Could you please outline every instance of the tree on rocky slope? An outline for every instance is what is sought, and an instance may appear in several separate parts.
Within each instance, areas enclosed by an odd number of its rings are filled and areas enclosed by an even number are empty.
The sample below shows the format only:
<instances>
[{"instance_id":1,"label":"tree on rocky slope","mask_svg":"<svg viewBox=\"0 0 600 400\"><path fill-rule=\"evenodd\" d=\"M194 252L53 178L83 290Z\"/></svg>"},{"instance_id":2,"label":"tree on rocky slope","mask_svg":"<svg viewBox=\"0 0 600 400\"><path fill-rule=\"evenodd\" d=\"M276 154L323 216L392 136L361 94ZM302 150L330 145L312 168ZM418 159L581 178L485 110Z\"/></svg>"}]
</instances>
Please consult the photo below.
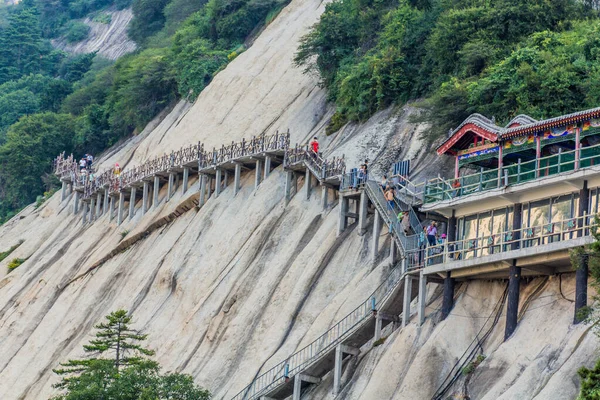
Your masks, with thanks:
<instances>
[{"instance_id":1,"label":"tree on rocky slope","mask_svg":"<svg viewBox=\"0 0 600 400\"><path fill-rule=\"evenodd\" d=\"M154 351L145 348L141 344L148 336L129 327L132 319L125 310L118 310L106 316L106 321L95 326L97 331L93 340L83 347L85 352L91 355L90 357L61 363L62 368L53 371L63 378L53 387L64 390L54 400L112 399L119 400L156 400L162 399L177 400L206 400L210 398L209 392L195 385L191 376L175 373L160 374L160 364L146 357L154 355Z\"/></svg>"}]
</instances>

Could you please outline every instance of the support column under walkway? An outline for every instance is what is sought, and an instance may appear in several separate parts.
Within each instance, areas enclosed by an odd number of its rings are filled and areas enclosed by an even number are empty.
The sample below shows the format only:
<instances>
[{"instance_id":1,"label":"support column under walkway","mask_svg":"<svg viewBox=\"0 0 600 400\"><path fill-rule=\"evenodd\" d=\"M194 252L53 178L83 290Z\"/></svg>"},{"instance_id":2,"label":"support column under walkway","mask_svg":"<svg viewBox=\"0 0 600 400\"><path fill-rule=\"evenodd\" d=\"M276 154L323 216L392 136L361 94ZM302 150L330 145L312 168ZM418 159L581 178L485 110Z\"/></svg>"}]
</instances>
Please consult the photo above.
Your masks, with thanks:
<instances>
[{"instance_id":1,"label":"support column under walkway","mask_svg":"<svg viewBox=\"0 0 600 400\"><path fill-rule=\"evenodd\" d=\"M379 242L381 227L382 219L378 211L376 209L375 214L373 229L373 233L372 254L372 260L375 260L377 256L379 248Z\"/></svg>"},{"instance_id":2,"label":"support column under walkway","mask_svg":"<svg viewBox=\"0 0 600 400\"><path fill-rule=\"evenodd\" d=\"M444 279L443 288L443 296L441 314L441 319L443 320L447 318L451 311L454 305L454 296L455 280L451 276L451 271L447 271Z\"/></svg>"},{"instance_id":3,"label":"support column under walkway","mask_svg":"<svg viewBox=\"0 0 600 400\"><path fill-rule=\"evenodd\" d=\"M589 259L587 255L581 254L579 261L579 266L576 271L576 289L575 296L574 325L582 322L584 315L579 315L581 310L587 307L587 292L589 268ZM588 211L589 201L589 195L588 182L584 181L583 187L580 191L579 196L579 205L578 216L580 217L584 217ZM578 229L578 237L582 237L584 234L583 225L584 219L580 218L578 224L582 229Z\"/></svg>"},{"instance_id":4,"label":"support column under walkway","mask_svg":"<svg viewBox=\"0 0 600 400\"><path fill-rule=\"evenodd\" d=\"M507 302L506 321L504 340L507 340L513 333L517 327L518 317L518 312L520 289L521 268L516 266L516 260L513 260L509 270L509 282Z\"/></svg>"},{"instance_id":5,"label":"support column under walkway","mask_svg":"<svg viewBox=\"0 0 600 400\"><path fill-rule=\"evenodd\" d=\"M238 193L240 189L241 175L241 171L242 167L241 163L237 162L235 163L234 178L234 195L235 197Z\"/></svg>"},{"instance_id":6,"label":"support column under walkway","mask_svg":"<svg viewBox=\"0 0 600 400\"><path fill-rule=\"evenodd\" d=\"M142 211L142 215L144 215L149 209L149 197L150 183L144 180L143 184L143 188Z\"/></svg>"},{"instance_id":7,"label":"support column under walkway","mask_svg":"<svg viewBox=\"0 0 600 400\"><path fill-rule=\"evenodd\" d=\"M348 218L347 214L349 206L349 199L341 194L340 193L339 204L339 220L338 227L337 236L341 236L342 232L346 230L348 226Z\"/></svg>"},{"instance_id":8,"label":"support column under walkway","mask_svg":"<svg viewBox=\"0 0 600 400\"><path fill-rule=\"evenodd\" d=\"M80 193L76 191L75 193L74 200L73 209L73 213L76 214L78 213L79 209Z\"/></svg>"},{"instance_id":9,"label":"support column under walkway","mask_svg":"<svg viewBox=\"0 0 600 400\"><path fill-rule=\"evenodd\" d=\"M188 189L189 179L189 174L190 168L188 167L184 167L183 170L183 175L182 190L182 194L184 194L186 193Z\"/></svg>"},{"instance_id":10,"label":"support column under walkway","mask_svg":"<svg viewBox=\"0 0 600 400\"><path fill-rule=\"evenodd\" d=\"M160 177L158 176L154 176L153 198L153 208L157 208L159 204L159 200L160 182Z\"/></svg>"},{"instance_id":11,"label":"support column under walkway","mask_svg":"<svg viewBox=\"0 0 600 400\"><path fill-rule=\"evenodd\" d=\"M128 217L131 221L135 215L136 193L137 189L134 185L131 189L129 203L129 213Z\"/></svg>"},{"instance_id":12,"label":"support column under walkway","mask_svg":"<svg viewBox=\"0 0 600 400\"><path fill-rule=\"evenodd\" d=\"M314 377L304 374L298 374L294 376L293 400L300 400L301 396L302 382L306 382L310 383L317 384L321 382L321 378Z\"/></svg>"},{"instance_id":13,"label":"support column under walkway","mask_svg":"<svg viewBox=\"0 0 600 400\"><path fill-rule=\"evenodd\" d=\"M358 356L360 350L356 348L341 344L337 344L335 354L334 377L333 395L336 396L340 393L341 387L341 383L343 362L343 358L344 354L349 354L354 356Z\"/></svg>"}]
</instances>

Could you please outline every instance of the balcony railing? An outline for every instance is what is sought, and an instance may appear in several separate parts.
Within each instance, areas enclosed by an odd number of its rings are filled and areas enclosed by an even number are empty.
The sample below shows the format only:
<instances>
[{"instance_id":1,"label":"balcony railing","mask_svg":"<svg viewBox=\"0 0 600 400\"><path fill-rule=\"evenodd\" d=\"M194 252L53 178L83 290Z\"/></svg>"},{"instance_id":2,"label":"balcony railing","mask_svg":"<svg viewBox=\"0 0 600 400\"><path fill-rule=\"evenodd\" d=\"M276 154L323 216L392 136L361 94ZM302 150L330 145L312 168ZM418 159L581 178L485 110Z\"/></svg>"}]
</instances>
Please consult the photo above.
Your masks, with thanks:
<instances>
[{"instance_id":1,"label":"balcony railing","mask_svg":"<svg viewBox=\"0 0 600 400\"><path fill-rule=\"evenodd\" d=\"M568 241L580 237L591 236L597 228L594 216L586 216L571 218L559 221L492 234L479 237L459 240L427 247L424 251L425 266L440 264L451 264L456 262L484 257L516 250L526 249L549 244Z\"/></svg>"},{"instance_id":2,"label":"balcony railing","mask_svg":"<svg viewBox=\"0 0 600 400\"><path fill-rule=\"evenodd\" d=\"M501 170L497 169L481 169L478 173L462 176L456 179L435 178L426 183L423 197L424 203L431 203L487 191L505 186L517 184L570 171L578 170L600 164L600 144L569 151L560 151L556 154L524 162L519 161L514 164L503 166Z\"/></svg>"}]
</instances>

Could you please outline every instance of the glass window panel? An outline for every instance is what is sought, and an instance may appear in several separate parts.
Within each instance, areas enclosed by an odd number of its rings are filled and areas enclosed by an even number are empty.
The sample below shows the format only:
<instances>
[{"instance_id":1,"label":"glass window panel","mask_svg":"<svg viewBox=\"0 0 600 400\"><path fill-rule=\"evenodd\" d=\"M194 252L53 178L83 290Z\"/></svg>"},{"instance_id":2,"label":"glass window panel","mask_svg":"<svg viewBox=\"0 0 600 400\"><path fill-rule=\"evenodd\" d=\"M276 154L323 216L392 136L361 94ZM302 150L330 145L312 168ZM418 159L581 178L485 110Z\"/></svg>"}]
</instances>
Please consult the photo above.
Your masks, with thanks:
<instances>
[{"instance_id":1,"label":"glass window panel","mask_svg":"<svg viewBox=\"0 0 600 400\"><path fill-rule=\"evenodd\" d=\"M549 213L550 209L549 198L544 200L538 201L530 203L529 208L529 227L535 227L544 225L549 223Z\"/></svg>"},{"instance_id":2,"label":"glass window panel","mask_svg":"<svg viewBox=\"0 0 600 400\"><path fill-rule=\"evenodd\" d=\"M598 211L598 189L593 189L590 194L590 204L588 210L589 214L596 214Z\"/></svg>"},{"instance_id":3,"label":"glass window panel","mask_svg":"<svg viewBox=\"0 0 600 400\"><path fill-rule=\"evenodd\" d=\"M498 234L503 232L506 231L506 219L507 217L506 213L507 209L505 208L501 208L503 209L498 209L493 211L493 218L492 225L493 223L492 232L494 234Z\"/></svg>"},{"instance_id":4,"label":"glass window panel","mask_svg":"<svg viewBox=\"0 0 600 400\"><path fill-rule=\"evenodd\" d=\"M477 237L477 215L473 215L471 216L465 217L464 222L464 233L463 235L464 239L473 239Z\"/></svg>"},{"instance_id":5,"label":"glass window panel","mask_svg":"<svg viewBox=\"0 0 600 400\"><path fill-rule=\"evenodd\" d=\"M529 204L525 204L527 205L523 205L522 212L521 227L524 228L529 226Z\"/></svg>"},{"instance_id":6,"label":"glass window panel","mask_svg":"<svg viewBox=\"0 0 600 400\"><path fill-rule=\"evenodd\" d=\"M492 221L492 212L486 212L479 215L479 224L478 237L482 239L477 244L482 247L481 252L480 250L479 255L486 255L490 254L489 246L491 245L488 241L493 232Z\"/></svg>"},{"instance_id":7,"label":"glass window panel","mask_svg":"<svg viewBox=\"0 0 600 400\"><path fill-rule=\"evenodd\" d=\"M557 198L553 200L552 208L551 223L559 222L568 219L572 218L573 200L572 195L571 194L563 196Z\"/></svg>"},{"instance_id":8,"label":"glass window panel","mask_svg":"<svg viewBox=\"0 0 600 400\"><path fill-rule=\"evenodd\" d=\"M504 230L505 232L511 230L513 226L514 208L513 206L509 206L507 210L507 214L505 226L506 227Z\"/></svg>"}]
</instances>

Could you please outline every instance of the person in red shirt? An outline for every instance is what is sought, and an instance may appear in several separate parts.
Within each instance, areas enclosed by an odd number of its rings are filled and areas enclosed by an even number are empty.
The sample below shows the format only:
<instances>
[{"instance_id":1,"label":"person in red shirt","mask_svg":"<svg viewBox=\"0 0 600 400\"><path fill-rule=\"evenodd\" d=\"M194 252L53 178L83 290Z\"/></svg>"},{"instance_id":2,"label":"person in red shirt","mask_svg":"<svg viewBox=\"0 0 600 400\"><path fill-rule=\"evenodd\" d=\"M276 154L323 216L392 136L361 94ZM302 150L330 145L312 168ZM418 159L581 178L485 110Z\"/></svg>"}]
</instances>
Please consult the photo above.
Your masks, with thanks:
<instances>
[{"instance_id":1,"label":"person in red shirt","mask_svg":"<svg viewBox=\"0 0 600 400\"><path fill-rule=\"evenodd\" d=\"M315 155L317 155L319 150L319 144L317 138L318 137L314 137L311 143L310 144L311 149Z\"/></svg>"}]
</instances>

